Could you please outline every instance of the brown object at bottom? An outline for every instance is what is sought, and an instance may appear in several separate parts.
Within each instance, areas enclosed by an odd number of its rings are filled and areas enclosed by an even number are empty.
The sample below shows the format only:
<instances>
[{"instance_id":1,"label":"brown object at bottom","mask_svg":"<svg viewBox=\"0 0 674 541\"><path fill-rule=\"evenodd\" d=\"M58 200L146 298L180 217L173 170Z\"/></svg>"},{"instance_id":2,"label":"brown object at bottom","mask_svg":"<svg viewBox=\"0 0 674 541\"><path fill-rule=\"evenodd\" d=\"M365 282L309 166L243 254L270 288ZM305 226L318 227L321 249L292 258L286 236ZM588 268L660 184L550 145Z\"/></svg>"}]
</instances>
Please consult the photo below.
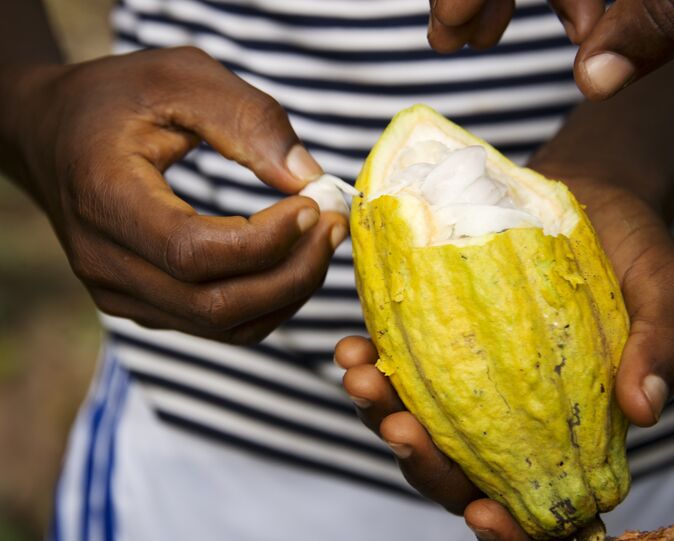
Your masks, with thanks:
<instances>
[{"instance_id":1,"label":"brown object at bottom","mask_svg":"<svg viewBox=\"0 0 674 541\"><path fill-rule=\"evenodd\" d=\"M664 527L653 531L642 532L636 531L627 531L617 538L608 538L612 541L674 541L674 524L668 527Z\"/></svg>"}]
</instances>

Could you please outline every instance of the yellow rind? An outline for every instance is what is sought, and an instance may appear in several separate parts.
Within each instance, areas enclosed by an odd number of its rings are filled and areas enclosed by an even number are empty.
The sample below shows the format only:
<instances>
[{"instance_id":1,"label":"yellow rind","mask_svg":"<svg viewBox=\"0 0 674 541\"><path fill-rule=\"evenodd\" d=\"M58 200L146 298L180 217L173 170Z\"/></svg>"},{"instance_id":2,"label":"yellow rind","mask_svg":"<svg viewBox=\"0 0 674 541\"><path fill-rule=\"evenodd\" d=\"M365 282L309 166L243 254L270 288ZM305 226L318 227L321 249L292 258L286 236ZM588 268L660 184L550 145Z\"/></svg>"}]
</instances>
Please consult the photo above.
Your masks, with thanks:
<instances>
[{"instance_id":1,"label":"yellow rind","mask_svg":"<svg viewBox=\"0 0 674 541\"><path fill-rule=\"evenodd\" d=\"M491 497L505 504L530 535L538 539L566 536L601 512L611 509L624 498L630 485L624 446L627 423L614 401L614 379L628 330L628 320L617 281L587 217L566 186L515 165L485 143L423 106L416 106L397 115L373 149L355 185L366 196L353 201L351 224L356 280L368 330L379 352L378 368L388 376L408 409L423 423L441 450L458 462L474 483ZM412 229L403 217L400 200L389 195L367 202L372 184L418 122L429 122L467 145L480 144L487 148L489 163L514 179L552 198L578 218L570 234L553 237L536 228L514 229L486 237L480 245L416 247Z\"/></svg>"}]
</instances>

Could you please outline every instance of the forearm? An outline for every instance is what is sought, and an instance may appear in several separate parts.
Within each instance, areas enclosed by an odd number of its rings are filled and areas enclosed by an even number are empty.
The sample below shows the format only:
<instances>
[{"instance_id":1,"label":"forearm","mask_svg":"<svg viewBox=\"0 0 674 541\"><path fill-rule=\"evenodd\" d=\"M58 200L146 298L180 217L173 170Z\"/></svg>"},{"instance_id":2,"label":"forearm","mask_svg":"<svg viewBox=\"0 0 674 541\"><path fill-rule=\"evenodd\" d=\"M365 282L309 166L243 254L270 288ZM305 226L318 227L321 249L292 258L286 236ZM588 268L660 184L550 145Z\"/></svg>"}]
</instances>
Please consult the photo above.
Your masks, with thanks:
<instances>
[{"instance_id":1,"label":"forearm","mask_svg":"<svg viewBox=\"0 0 674 541\"><path fill-rule=\"evenodd\" d=\"M49 25L47 14L41 0L4 0L0 20L0 170L17 182L23 185L25 164L21 158L22 126L28 122L40 122L44 121L37 113L31 114L31 98L32 90L47 66L58 66L62 61L62 57ZM30 191L30 186L23 186Z\"/></svg>"},{"instance_id":2,"label":"forearm","mask_svg":"<svg viewBox=\"0 0 674 541\"><path fill-rule=\"evenodd\" d=\"M63 59L49 24L47 14L41 0L4 0L0 20L0 70L29 64L58 63Z\"/></svg>"},{"instance_id":3,"label":"forearm","mask_svg":"<svg viewBox=\"0 0 674 541\"><path fill-rule=\"evenodd\" d=\"M671 146L674 111L674 63L670 63L609 100L598 103L585 103L576 108L558 134L533 157L530 166L553 178L559 178L567 182L582 201L585 195L584 179L613 184L628 189L644 200L662 215L671 219L674 187L674 152Z\"/></svg>"}]
</instances>

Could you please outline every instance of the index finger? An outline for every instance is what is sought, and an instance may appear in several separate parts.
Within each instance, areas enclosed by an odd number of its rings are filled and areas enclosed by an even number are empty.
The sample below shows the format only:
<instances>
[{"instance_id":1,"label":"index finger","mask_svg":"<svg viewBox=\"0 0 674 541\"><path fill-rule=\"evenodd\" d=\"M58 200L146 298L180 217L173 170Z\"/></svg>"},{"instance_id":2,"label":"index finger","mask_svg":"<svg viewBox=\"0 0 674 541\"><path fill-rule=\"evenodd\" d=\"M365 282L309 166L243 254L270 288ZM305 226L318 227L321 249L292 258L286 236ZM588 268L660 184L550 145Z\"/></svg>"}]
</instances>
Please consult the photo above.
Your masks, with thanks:
<instances>
[{"instance_id":1,"label":"index finger","mask_svg":"<svg viewBox=\"0 0 674 541\"><path fill-rule=\"evenodd\" d=\"M174 194L157 169L141 156L133 156L108 166L100 178L93 180L97 185L88 189L84 198L77 202L79 216L108 237L179 280L190 282L202 282L260 270L273 266L285 257L300 237L319 220L318 206L312 200L302 197L290 197L248 218L204 216Z\"/></svg>"}]
</instances>

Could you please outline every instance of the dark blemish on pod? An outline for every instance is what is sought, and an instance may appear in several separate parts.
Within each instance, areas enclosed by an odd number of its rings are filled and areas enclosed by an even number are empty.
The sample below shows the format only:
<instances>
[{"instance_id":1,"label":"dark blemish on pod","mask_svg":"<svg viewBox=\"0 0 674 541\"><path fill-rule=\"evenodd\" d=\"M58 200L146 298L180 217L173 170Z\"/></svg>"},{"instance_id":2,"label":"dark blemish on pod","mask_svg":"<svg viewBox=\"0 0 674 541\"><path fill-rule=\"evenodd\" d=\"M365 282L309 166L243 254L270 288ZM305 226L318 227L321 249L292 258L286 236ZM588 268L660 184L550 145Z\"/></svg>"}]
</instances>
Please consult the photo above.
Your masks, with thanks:
<instances>
[{"instance_id":1,"label":"dark blemish on pod","mask_svg":"<svg viewBox=\"0 0 674 541\"><path fill-rule=\"evenodd\" d=\"M535 366L537 369L540 368L540 362L536 362Z\"/></svg>"},{"instance_id":2,"label":"dark blemish on pod","mask_svg":"<svg viewBox=\"0 0 674 541\"><path fill-rule=\"evenodd\" d=\"M465 254L460 254L461 259L466 260L468 260L467 256L463 255Z\"/></svg>"},{"instance_id":3,"label":"dark blemish on pod","mask_svg":"<svg viewBox=\"0 0 674 541\"><path fill-rule=\"evenodd\" d=\"M484 436L488 435L487 434L486 430L485 432L484 430L482 434L484 435L482 436Z\"/></svg>"},{"instance_id":4,"label":"dark blemish on pod","mask_svg":"<svg viewBox=\"0 0 674 541\"><path fill-rule=\"evenodd\" d=\"M561 371L564 366L565 366L566 362L566 358L567 357L563 356L562 357L561 363L555 366L554 371L559 375L561 375Z\"/></svg>"},{"instance_id":5,"label":"dark blemish on pod","mask_svg":"<svg viewBox=\"0 0 674 541\"><path fill-rule=\"evenodd\" d=\"M570 326L571 325L567 323L564 327L564 329L568 329Z\"/></svg>"},{"instance_id":6,"label":"dark blemish on pod","mask_svg":"<svg viewBox=\"0 0 674 541\"><path fill-rule=\"evenodd\" d=\"M610 296L613 301L615 298L615 294L612 292L610 292Z\"/></svg>"},{"instance_id":7,"label":"dark blemish on pod","mask_svg":"<svg viewBox=\"0 0 674 541\"><path fill-rule=\"evenodd\" d=\"M601 393L605 393L605 388L603 384L604 383L600 384L600 391Z\"/></svg>"},{"instance_id":8,"label":"dark blemish on pod","mask_svg":"<svg viewBox=\"0 0 674 541\"><path fill-rule=\"evenodd\" d=\"M525 461L528 465L530 468L532 465L532 463L529 457L525 457Z\"/></svg>"},{"instance_id":9,"label":"dark blemish on pod","mask_svg":"<svg viewBox=\"0 0 674 541\"><path fill-rule=\"evenodd\" d=\"M540 488L540 483L536 480L535 480L531 482L533 488L537 490Z\"/></svg>"},{"instance_id":10,"label":"dark blemish on pod","mask_svg":"<svg viewBox=\"0 0 674 541\"><path fill-rule=\"evenodd\" d=\"M571 518L577 511L571 502L569 498L559 501L552 506L550 510L559 526L562 527L573 522Z\"/></svg>"},{"instance_id":11,"label":"dark blemish on pod","mask_svg":"<svg viewBox=\"0 0 674 541\"><path fill-rule=\"evenodd\" d=\"M579 447L574 429L575 426L579 426L581 423L580 412L580 408L578 403L574 403L572 412L573 412L572 418L567 419L567 423L571 437L571 442L573 446L577 448Z\"/></svg>"},{"instance_id":12,"label":"dark blemish on pod","mask_svg":"<svg viewBox=\"0 0 674 541\"><path fill-rule=\"evenodd\" d=\"M564 465L564 461L560 461L558 464L559 467L562 467Z\"/></svg>"}]
</instances>

